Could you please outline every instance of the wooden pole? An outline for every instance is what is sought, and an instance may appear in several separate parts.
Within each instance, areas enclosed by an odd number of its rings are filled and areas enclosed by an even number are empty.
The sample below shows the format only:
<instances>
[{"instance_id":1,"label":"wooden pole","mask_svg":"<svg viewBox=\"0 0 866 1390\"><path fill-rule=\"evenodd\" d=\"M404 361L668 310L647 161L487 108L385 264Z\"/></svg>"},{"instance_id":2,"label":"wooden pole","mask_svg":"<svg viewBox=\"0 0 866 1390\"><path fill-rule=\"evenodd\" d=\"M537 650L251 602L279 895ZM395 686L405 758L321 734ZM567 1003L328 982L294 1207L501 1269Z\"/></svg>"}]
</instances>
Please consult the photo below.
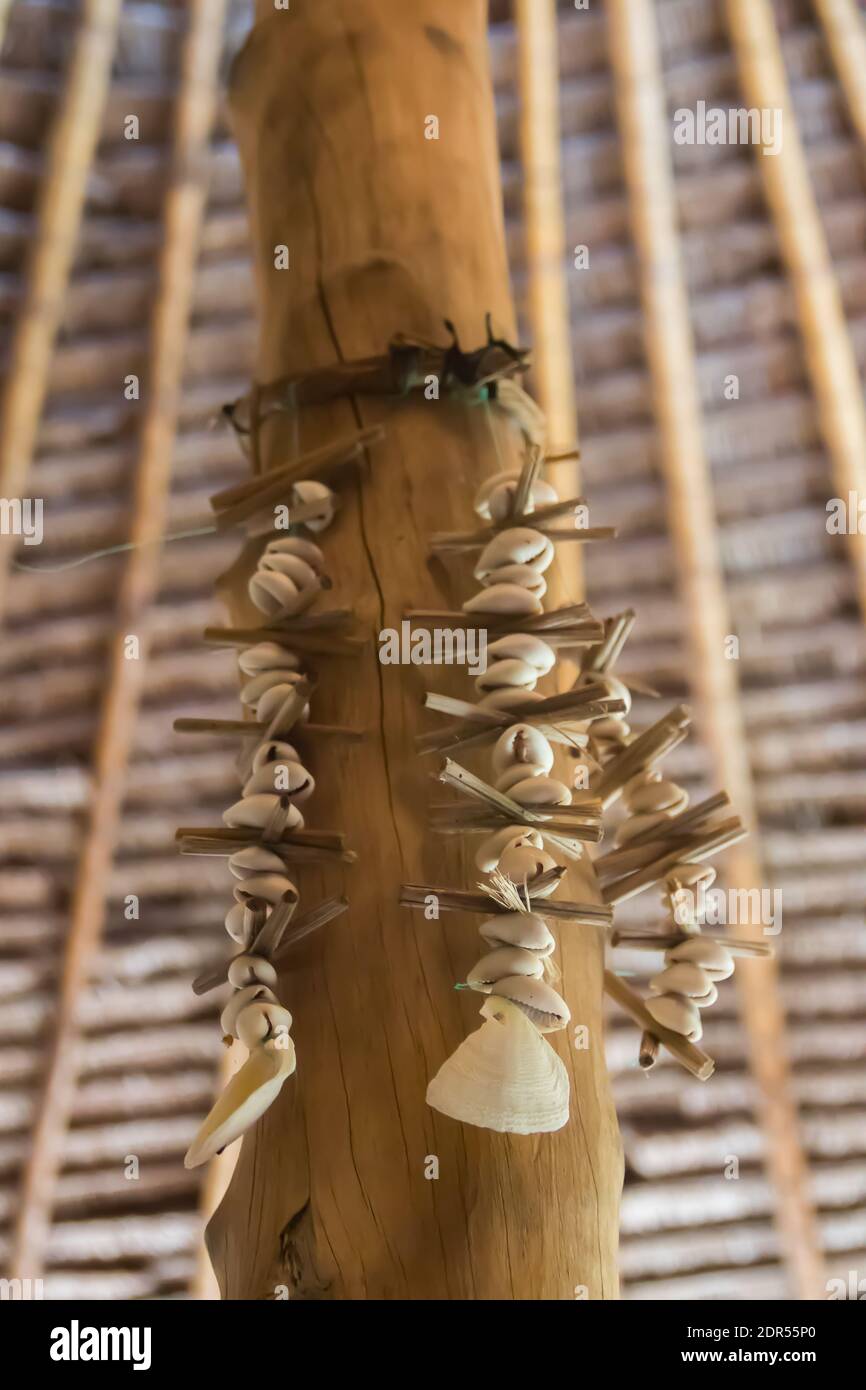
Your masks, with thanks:
<instances>
[{"instance_id":1,"label":"wooden pole","mask_svg":"<svg viewBox=\"0 0 866 1390\"><path fill-rule=\"evenodd\" d=\"M207 148L216 102L225 0L192 0L175 123L173 178L166 198L164 248L160 262L147 385L147 404L139 450L130 549L121 583L109 671L97 738L90 816L80 856L45 1079L39 1101L30 1152L24 1170L13 1269L20 1277L36 1278L44 1265L57 1180L78 1071L79 1037L77 1019L80 998L103 930L106 896L146 660L147 618L159 578L159 541L163 533L199 233L206 197ZM140 648L130 660L129 636L137 638Z\"/></svg>"},{"instance_id":2,"label":"wooden pole","mask_svg":"<svg viewBox=\"0 0 866 1390\"><path fill-rule=\"evenodd\" d=\"M344 830L360 861L345 874L351 910L305 946L279 988L294 1016L298 1073L244 1143L227 1196L209 1227L208 1243L225 1297L359 1299L572 1299L584 1288L591 1298L616 1297L617 1210L623 1163L602 1051L602 944L594 927L564 928L564 994L591 1041L585 1050L556 1034L572 1083L572 1121L559 1133L522 1138L459 1125L426 1107L424 1090L441 1061L478 1022L479 999L454 989L477 955L477 918L447 912L437 922L398 906L399 884L407 880L473 887L477 874L456 836L443 845L424 831L430 767L413 753L413 736L429 725L420 705L424 685L440 686L447 671L380 666L371 650L354 662L351 682L321 661L314 717L366 729L365 741L343 747L322 739L316 746L316 823ZM251 207L262 319L258 380L379 353L396 331L445 342L442 317L452 318L465 346L481 345L487 310L499 331L513 338L484 0L319 0L280 12L267 2L232 75L232 103ZM373 632L397 626L406 606L455 607L470 588L465 572L424 564L428 533L472 526L472 497L479 479L517 458L513 439L483 406L420 399L390 406L362 398L306 411L298 424L303 449L379 420L388 431L368 470L341 488L342 507L334 530L321 538L338 601L347 597ZM271 417L261 432L262 463L270 469L291 457L298 445L290 419ZM309 902L336 890L335 871L304 867L298 883ZM252 561L246 553L232 577L236 608ZM290 270L274 269L278 246L288 247ZM468 693L466 674L455 673L454 693Z\"/></svg>"},{"instance_id":3,"label":"wooden pole","mask_svg":"<svg viewBox=\"0 0 866 1390\"><path fill-rule=\"evenodd\" d=\"M861 9L855 0L812 0L819 17L845 97L850 117L862 145L866 145L866 88L863 83L866 72L866 23Z\"/></svg>"},{"instance_id":4,"label":"wooden pole","mask_svg":"<svg viewBox=\"0 0 866 1390\"><path fill-rule=\"evenodd\" d=\"M753 790L735 662L726 658L725 643L730 631L712 488L703 438L694 346L679 236L656 24L650 0L608 0L610 50L629 203L640 264L647 351L667 485L671 529L688 617L693 680L717 776L748 825L751 838L731 852L726 865L731 882L748 890L762 886ZM777 1217L797 1297L819 1298L822 1285L821 1259L791 1086L785 1023L775 963L742 961L737 972L764 1137L767 1169L774 1188Z\"/></svg>"},{"instance_id":5,"label":"wooden pole","mask_svg":"<svg viewBox=\"0 0 866 1390\"><path fill-rule=\"evenodd\" d=\"M109 85L122 0L85 0L69 72L48 146L37 215L36 234L28 266L25 298L12 342L9 368L0 411L0 495L9 499L23 497L36 445L38 427L48 387L49 373L85 201L86 186L98 140ZM14 536L0 535L0 617L4 609L9 566L16 541ZM9 9L0 10L0 43Z\"/></svg>"}]
</instances>

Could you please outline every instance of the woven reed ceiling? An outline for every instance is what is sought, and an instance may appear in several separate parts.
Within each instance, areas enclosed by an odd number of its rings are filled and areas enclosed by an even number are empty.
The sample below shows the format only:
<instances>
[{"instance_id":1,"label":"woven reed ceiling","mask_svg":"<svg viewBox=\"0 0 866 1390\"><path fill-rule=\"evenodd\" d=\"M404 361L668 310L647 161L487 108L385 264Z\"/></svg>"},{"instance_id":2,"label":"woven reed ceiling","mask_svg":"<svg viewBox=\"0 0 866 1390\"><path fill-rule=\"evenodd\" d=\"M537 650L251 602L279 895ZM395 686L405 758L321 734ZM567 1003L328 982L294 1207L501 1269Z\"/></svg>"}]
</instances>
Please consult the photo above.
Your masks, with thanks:
<instances>
[{"instance_id":1,"label":"woven reed ceiling","mask_svg":"<svg viewBox=\"0 0 866 1390\"><path fill-rule=\"evenodd\" d=\"M730 609L742 647L738 666L768 885L783 890L782 983L797 1099L828 1273L842 1275L866 1261L866 933L863 926L866 770L866 649L848 552L825 529L825 500L836 493L820 436L790 287L751 150L705 145L672 148L705 426ZM134 1298L184 1294L200 1288L200 1175L183 1170L182 1153L213 1095L220 1044L211 1002L194 997L189 983L218 947L226 890L222 865L175 855L175 825L214 823L235 793L231 743L193 746L170 732L178 714L237 715L234 660L199 644L201 629L216 616L211 586L236 553L234 537L182 539L165 547L103 945L80 1003L81 1069L54 1202L46 1297ZM7 592L0 672L0 1262L6 1263L26 1163L91 787L92 755L122 555L54 574L14 571ZM126 540L142 403L124 400L123 377L145 372L186 7L124 3L114 67L26 495L45 499L45 545L18 553L25 564L57 564ZM590 247L590 269L568 275L585 487L598 521L619 526L619 543L587 551L588 598L600 615L634 605L639 618L624 666L671 698L689 698L691 653L659 459L602 3L581 12L560 3L562 157L569 245ZM720 1068L708 1085L663 1062L648 1076L635 1069L636 1031L612 1014L607 1042L627 1155L621 1254L625 1298L774 1300L792 1295L775 1224L734 989L724 991L706 1026L706 1045ZM231 436L211 424L222 403L246 390L256 335L239 161L222 114L212 140L210 192L197 267L167 529L186 532L207 520L209 494L246 473ZM60 102L80 7L21 0L12 6L0 64L0 312L7 344L20 311L48 132ZM812 4L790 0L775 7L798 120L860 367L866 358L866 191L863 158ZM720 0L658 0L667 108L739 104L735 62ZM526 296L515 29L508 4L493 3L491 28L510 254L519 301ZM670 756L670 772L696 795L712 790L713 774L697 737ZM250 24L249 6L231 5L225 40L226 63ZM724 400L724 377L739 375L740 401ZM719 1179L729 1154L740 1159L737 1181ZM139 116L140 140L124 140L124 118ZM127 1154L140 1157L138 1181L123 1177ZM140 899L139 920L124 917L128 894ZM656 715L642 700L635 724Z\"/></svg>"}]
</instances>

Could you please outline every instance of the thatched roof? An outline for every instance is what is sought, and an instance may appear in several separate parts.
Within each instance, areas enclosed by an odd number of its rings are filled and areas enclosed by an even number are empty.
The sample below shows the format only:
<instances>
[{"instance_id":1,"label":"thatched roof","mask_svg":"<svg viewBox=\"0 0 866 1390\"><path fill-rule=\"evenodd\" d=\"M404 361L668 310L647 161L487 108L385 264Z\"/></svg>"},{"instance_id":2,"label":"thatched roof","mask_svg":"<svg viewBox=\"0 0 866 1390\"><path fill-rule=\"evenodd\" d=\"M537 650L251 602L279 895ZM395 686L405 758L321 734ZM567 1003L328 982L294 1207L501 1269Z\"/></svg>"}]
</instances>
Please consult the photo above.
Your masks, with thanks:
<instances>
[{"instance_id":1,"label":"thatched roof","mask_svg":"<svg viewBox=\"0 0 866 1390\"><path fill-rule=\"evenodd\" d=\"M675 146L678 202L728 599L742 648L738 667L768 884L784 891L781 977L796 1090L829 1273L844 1273L866 1260L866 938L863 930L866 731L866 647L848 552L825 529L825 501L836 492L819 432L793 301L753 154L744 148ZM195 1284L201 1238L199 1175L183 1171L181 1155L213 1092L220 1045L211 1002L194 997L189 982L217 950L226 894L223 870L201 859L192 873L173 847L175 825L213 821L235 793L230 743L192 749L170 731L177 714L236 715L234 661L197 641L214 612L213 581L235 554L234 538L205 536L165 547L117 853L110 873L107 931L80 1007L82 1065L53 1205L46 1295L123 1298L183 1294ZM30 1140L91 787L91 766L122 554L59 573L14 572L8 590L0 673L0 1264L5 1262ZM145 372L185 11L169 4L127 2L27 492L45 500L46 543L18 557L44 567L126 540L142 405L123 400L122 377ZM586 566L590 602L601 615L633 604L639 614L626 665L669 697L687 697L691 653L658 453L602 6L581 12L560 4L562 154L569 244L591 247L591 270L569 276L585 489L598 516L620 527L617 547L593 546ZM734 990L726 991L707 1023L707 1044L719 1067L707 1086L662 1063L648 1076L636 1070L633 1025L611 1015L608 1044L629 1169L621 1219L625 1297L772 1299L789 1295ZM223 116L213 134L210 193L198 259L167 525L174 533L203 524L209 494L246 473L233 439L211 423L221 404L246 389L256 334L238 158ZM9 334L23 302L25 257L34 237L46 138L62 94L79 7L22 0L12 8L0 66L0 306ZM804 0L776 5L797 114L858 360L866 360L863 161L812 5ZM737 76L722 6L711 0L663 0L658 5L668 108L737 100ZM506 3L494 3L491 30L510 249L518 297L525 297L515 31ZM693 790L710 791L713 771L698 739L672 754L670 770ZM247 4L231 5L227 58L250 22ZM722 394L729 372L741 378L736 409ZM730 1154L740 1159L738 1181L719 1180ZM140 116L140 140L123 138L128 113ZM124 919L126 895L139 896L140 919ZM128 1154L140 1158L140 1179L123 1176Z\"/></svg>"}]
</instances>

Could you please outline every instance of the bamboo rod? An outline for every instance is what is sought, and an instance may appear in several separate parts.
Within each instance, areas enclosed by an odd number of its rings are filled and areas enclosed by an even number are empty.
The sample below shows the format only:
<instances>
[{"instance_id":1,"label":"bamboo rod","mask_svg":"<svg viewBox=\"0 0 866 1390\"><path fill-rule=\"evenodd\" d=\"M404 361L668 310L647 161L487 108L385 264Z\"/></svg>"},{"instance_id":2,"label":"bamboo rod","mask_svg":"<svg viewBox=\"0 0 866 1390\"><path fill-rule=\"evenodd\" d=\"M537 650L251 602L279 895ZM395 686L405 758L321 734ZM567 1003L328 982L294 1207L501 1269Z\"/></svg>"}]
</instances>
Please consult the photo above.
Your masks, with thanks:
<instances>
[{"instance_id":1,"label":"bamboo rod","mask_svg":"<svg viewBox=\"0 0 866 1390\"><path fill-rule=\"evenodd\" d=\"M847 326L841 296L798 129L770 0L728 0L727 13L743 92L748 105L780 111L782 136L778 153L769 157L757 150L757 162L784 261L791 280L807 366L815 398L820 426L832 467L834 485L847 510L851 491L860 499L866 497L866 412L855 350ZM859 531L856 514L848 537L861 611L866 619L866 534ZM863 83L862 67L853 78L858 87Z\"/></svg>"},{"instance_id":2,"label":"bamboo rod","mask_svg":"<svg viewBox=\"0 0 866 1390\"><path fill-rule=\"evenodd\" d=\"M40 419L48 390L50 370L86 198L87 181L98 142L116 45L121 0L85 0L68 75L47 149L46 165L39 200L35 237L28 265L24 303L14 332L7 378L0 411L0 494L6 499L23 497L35 450ZM9 567L17 540L13 535L0 535L0 616L4 613ZM8 9L0 17L0 43Z\"/></svg>"},{"instance_id":3,"label":"bamboo rod","mask_svg":"<svg viewBox=\"0 0 866 1390\"><path fill-rule=\"evenodd\" d=\"M845 97L850 117L861 143L866 146L866 87L863 82L866 71L866 27L862 11L855 0L812 0L818 14Z\"/></svg>"},{"instance_id":4,"label":"bamboo rod","mask_svg":"<svg viewBox=\"0 0 866 1390\"><path fill-rule=\"evenodd\" d=\"M525 252L528 283L528 309L533 341L533 376L539 403L544 413L553 449L578 451L578 422L575 395L568 273L566 269L566 225L562 187L557 0L516 0L515 12L521 118L519 131L524 199ZM579 546L557 561L570 592L580 595L584 592L583 559ZM579 463L572 456L556 470L555 478L568 478L569 489L579 493Z\"/></svg>"},{"instance_id":5,"label":"bamboo rod","mask_svg":"<svg viewBox=\"0 0 866 1390\"><path fill-rule=\"evenodd\" d=\"M127 659L126 636L135 633L144 647L148 612L158 583L160 554L158 542L163 530L200 226L206 198L205 176L210 132L216 103L218 67L221 54L225 0L192 0L173 136L173 176L164 208L165 239L159 265L158 290L152 326L147 401L138 456L130 550L122 580L109 675L96 744L93 794L75 889L44 1090L39 1101L30 1154L23 1175L21 1206L12 1266L24 1277L37 1277L43 1266L52 1217L55 1189L77 1076L78 1006L101 935L118 818L143 677L145 653L140 649L138 659Z\"/></svg>"},{"instance_id":6,"label":"bamboo rod","mask_svg":"<svg viewBox=\"0 0 866 1390\"><path fill-rule=\"evenodd\" d=\"M653 8L648 0L608 0L610 51L629 203L640 264L647 347L667 485L671 529L688 616L694 680L718 778L751 828L755 826L754 799L734 663L725 659L725 637L730 633L709 470L702 437L699 389L679 235L664 88ZM760 1120L765 1138L767 1167L774 1190L777 1218L792 1280L800 1297L822 1297L821 1259L789 1073L787 1039L776 964L747 962L737 974L754 1075L758 1083ZM760 852L756 839L731 854L731 880L746 888L760 884ZM757 63L760 38L753 33L750 63ZM760 157L764 174L782 158ZM742 10L754 13L763 4L749 0ZM777 104L765 94L756 105ZM866 429L860 456L866 459Z\"/></svg>"}]
</instances>

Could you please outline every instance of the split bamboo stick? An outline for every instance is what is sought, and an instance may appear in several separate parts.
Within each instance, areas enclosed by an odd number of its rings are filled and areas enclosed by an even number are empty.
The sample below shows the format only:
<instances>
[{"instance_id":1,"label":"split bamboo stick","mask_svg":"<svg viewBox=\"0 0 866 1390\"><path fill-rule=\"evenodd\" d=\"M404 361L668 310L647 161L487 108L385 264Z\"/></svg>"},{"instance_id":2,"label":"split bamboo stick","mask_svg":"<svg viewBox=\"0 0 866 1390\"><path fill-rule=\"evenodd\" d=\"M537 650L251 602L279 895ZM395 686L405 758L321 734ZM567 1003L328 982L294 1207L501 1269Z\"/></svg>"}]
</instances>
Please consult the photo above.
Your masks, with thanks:
<instances>
[{"instance_id":1,"label":"split bamboo stick","mask_svg":"<svg viewBox=\"0 0 866 1390\"><path fill-rule=\"evenodd\" d=\"M866 86L863 81L866 74L866 24L862 10L855 0L812 0L818 14L845 97L851 120L862 145L866 147Z\"/></svg>"},{"instance_id":2,"label":"split bamboo stick","mask_svg":"<svg viewBox=\"0 0 866 1390\"><path fill-rule=\"evenodd\" d=\"M39 423L48 388L49 374L85 202L87 183L99 137L116 46L121 0L85 0L70 66L48 147L37 215L35 238L27 271L25 297L11 345L10 362L0 412L0 495L8 499L23 498L35 450ZM17 540L13 535L0 535L0 620L4 610L9 568ZM0 44L8 11L8 4L0 16Z\"/></svg>"},{"instance_id":3,"label":"split bamboo stick","mask_svg":"<svg viewBox=\"0 0 866 1390\"><path fill-rule=\"evenodd\" d=\"M218 67L221 53L225 0L194 0L190 6L174 132L173 171L164 209L165 239L159 267L157 300L152 324L146 412L139 447L129 553L122 578L107 685L97 737L90 816L81 852L44 1088L38 1104L32 1144L23 1175L20 1215L15 1238L14 1267L21 1277L36 1277L43 1267L50 1230L55 1189L77 1075L79 999L100 941L105 914L106 894L146 658L147 618L159 578L159 540L163 532L196 256L205 201L208 144L216 103ZM138 658L128 659L127 636L139 638Z\"/></svg>"},{"instance_id":4,"label":"split bamboo stick","mask_svg":"<svg viewBox=\"0 0 866 1390\"><path fill-rule=\"evenodd\" d=\"M860 531L858 506L866 496L866 408L857 360L798 128L774 16L769 0L727 0L727 15L744 96L748 105L781 113L781 142L778 154L766 155L756 148L756 158L785 265L791 280L807 366L815 398L820 426L832 466L833 483L848 513L850 493L855 497L855 509L849 520L848 539L861 611L866 620L866 532ZM858 107L863 108L863 69L858 67L854 81L859 90ZM856 57L856 44L849 53Z\"/></svg>"},{"instance_id":5,"label":"split bamboo stick","mask_svg":"<svg viewBox=\"0 0 866 1390\"><path fill-rule=\"evenodd\" d=\"M725 656L725 640L730 631L709 468L704 447L694 348L678 227L663 81L655 19L651 0L608 0L609 42L630 211L639 258L647 350L666 478L671 531L687 610L694 682L717 776L752 832L752 839L731 854L729 864L731 880L748 889L761 884L760 852L756 837L754 799L735 667ZM800 1298L818 1297L823 1286L820 1254L789 1074L787 1039L776 964L746 962L737 975L759 1097L759 1119L764 1133L767 1169L775 1192L777 1218L793 1284ZM778 162L769 156L760 160L764 167ZM747 0L748 11L760 7Z\"/></svg>"}]
</instances>

